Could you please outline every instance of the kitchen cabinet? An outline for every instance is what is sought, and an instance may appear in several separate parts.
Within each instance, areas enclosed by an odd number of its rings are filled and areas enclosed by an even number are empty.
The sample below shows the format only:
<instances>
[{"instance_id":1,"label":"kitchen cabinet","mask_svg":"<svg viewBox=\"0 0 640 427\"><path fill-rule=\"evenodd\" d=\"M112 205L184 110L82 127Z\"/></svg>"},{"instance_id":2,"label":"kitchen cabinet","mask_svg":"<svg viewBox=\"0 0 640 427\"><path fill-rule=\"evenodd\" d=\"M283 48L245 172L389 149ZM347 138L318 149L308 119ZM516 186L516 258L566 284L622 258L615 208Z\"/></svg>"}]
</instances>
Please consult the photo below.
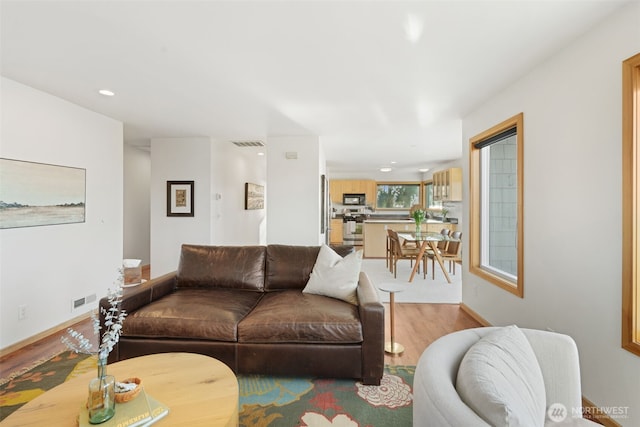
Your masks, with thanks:
<instances>
[{"instance_id":1,"label":"kitchen cabinet","mask_svg":"<svg viewBox=\"0 0 640 427\"><path fill-rule=\"evenodd\" d=\"M445 228L449 230L452 232L457 230L457 226L456 224L448 223L444 223L438 222L436 223L432 223L422 224L422 228L421 226L422 231L431 232L441 232L441 230Z\"/></svg>"},{"instance_id":2,"label":"kitchen cabinet","mask_svg":"<svg viewBox=\"0 0 640 427\"><path fill-rule=\"evenodd\" d=\"M363 231L363 249L364 251L363 256L366 258L384 258L386 254L386 243L387 229L390 225L386 223L372 223L365 221ZM399 228L396 230L400 230L401 224L393 224Z\"/></svg>"},{"instance_id":3,"label":"kitchen cabinet","mask_svg":"<svg viewBox=\"0 0 640 427\"><path fill-rule=\"evenodd\" d=\"M330 244L335 244L340 245L343 241L343 219L331 219L330 228L331 228L330 233Z\"/></svg>"},{"instance_id":4,"label":"kitchen cabinet","mask_svg":"<svg viewBox=\"0 0 640 427\"><path fill-rule=\"evenodd\" d=\"M434 200L441 201L462 201L462 168L450 168L445 170L439 171L433 173L433 194Z\"/></svg>"},{"instance_id":5,"label":"kitchen cabinet","mask_svg":"<svg viewBox=\"0 0 640 427\"><path fill-rule=\"evenodd\" d=\"M366 197L367 204L374 207L376 206L377 196L377 185L376 181L372 180L366 180L364 184L364 186Z\"/></svg>"},{"instance_id":6,"label":"kitchen cabinet","mask_svg":"<svg viewBox=\"0 0 640 427\"><path fill-rule=\"evenodd\" d=\"M364 193L366 196L366 201L368 205L375 205L376 197L376 182L373 180L330 180L330 194L332 203L337 204L342 204L342 197L344 193Z\"/></svg>"},{"instance_id":7,"label":"kitchen cabinet","mask_svg":"<svg viewBox=\"0 0 640 427\"><path fill-rule=\"evenodd\" d=\"M330 190L329 188L330 196L331 200L333 204L342 204L343 186L343 180L330 180L329 185L330 183Z\"/></svg>"}]
</instances>

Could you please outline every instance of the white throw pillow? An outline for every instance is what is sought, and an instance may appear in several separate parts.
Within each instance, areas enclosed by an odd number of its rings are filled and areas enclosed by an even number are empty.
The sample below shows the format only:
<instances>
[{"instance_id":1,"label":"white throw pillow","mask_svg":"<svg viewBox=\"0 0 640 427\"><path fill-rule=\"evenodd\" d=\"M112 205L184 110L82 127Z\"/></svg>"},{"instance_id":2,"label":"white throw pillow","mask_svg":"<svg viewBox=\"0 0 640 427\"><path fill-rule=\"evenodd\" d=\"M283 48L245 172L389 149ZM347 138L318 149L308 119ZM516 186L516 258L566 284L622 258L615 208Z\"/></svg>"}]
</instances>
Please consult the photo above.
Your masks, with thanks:
<instances>
[{"instance_id":1,"label":"white throw pillow","mask_svg":"<svg viewBox=\"0 0 640 427\"><path fill-rule=\"evenodd\" d=\"M305 293L321 295L336 298L357 305L358 303L356 292L362 260L362 251L360 250L343 257L338 254L327 245L323 245L320 249L315 263L309 279L303 291Z\"/></svg>"},{"instance_id":2,"label":"white throw pillow","mask_svg":"<svg viewBox=\"0 0 640 427\"><path fill-rule=\"evenodd\" d=\"M487 422L493 426L500 427L504 426L541 427L545 425L546 407L546 397L543 376L533 349L522 331L514 325L502 328L487 335L481 339L468 350L460 364L457 377L456 388L462 400Z\"/></svg>"}]
</instances>

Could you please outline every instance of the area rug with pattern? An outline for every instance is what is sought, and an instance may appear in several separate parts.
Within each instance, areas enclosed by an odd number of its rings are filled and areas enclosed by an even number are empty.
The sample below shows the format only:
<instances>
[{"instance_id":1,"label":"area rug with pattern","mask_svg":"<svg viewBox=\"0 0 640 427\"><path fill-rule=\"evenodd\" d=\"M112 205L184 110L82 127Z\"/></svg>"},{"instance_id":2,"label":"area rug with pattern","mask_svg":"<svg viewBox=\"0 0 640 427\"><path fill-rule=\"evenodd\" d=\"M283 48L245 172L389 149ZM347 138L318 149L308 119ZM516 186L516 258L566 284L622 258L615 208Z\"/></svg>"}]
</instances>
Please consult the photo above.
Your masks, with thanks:
<instances>
[{"instance_id":1,"label":"area rug with pattern","mask_svg":"<svg viewBox=\"0 0 640 427\"><path fill-rule=\"evenodd\" d=\"M412 386L415 366L385 366L385 373L380 386L366 386L354 380L281 377L257 375L238 375L239 391L239 408L240 426L253 427L305 427L345 427L412 426ZM86 355L64 352L24 372L17 372L0 379L0 421L34 398L63 382L96 368L96 360Z\"/></svg>"}]
</instances>

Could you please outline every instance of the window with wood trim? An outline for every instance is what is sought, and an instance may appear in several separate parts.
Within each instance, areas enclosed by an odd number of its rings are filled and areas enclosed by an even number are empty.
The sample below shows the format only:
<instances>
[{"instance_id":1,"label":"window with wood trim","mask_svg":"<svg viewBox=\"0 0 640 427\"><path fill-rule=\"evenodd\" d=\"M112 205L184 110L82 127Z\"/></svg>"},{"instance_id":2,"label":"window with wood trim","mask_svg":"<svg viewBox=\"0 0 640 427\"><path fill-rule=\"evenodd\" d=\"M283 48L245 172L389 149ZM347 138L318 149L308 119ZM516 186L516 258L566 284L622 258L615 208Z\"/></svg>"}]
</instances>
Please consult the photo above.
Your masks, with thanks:
<instances>
[{"instance_id":1,"label":"window with wood trim","mask_svg":"<svg viewBox=\"0 0 640 427\"><path fill-rule=\"evenodd\" d=\"M640 203L640 141L640 53L623 62L623 134L622 156L623 180L622 196L623 200L622 273L623 286L622 293L622 347L640 356L640 288L638 268L638 258L640 254L639 217Z\"/></svg>"},{"instance_id":2,"label":"window with wood trim","mask_svg":"<svg viewBox=\"0 0 640 427\"><path fill-rule=\"evenodd\" d=\"M523 114L521 113L472 138L470 144L470 272L520 297L524 296L523 273Z\"/></svg>"},{"instance_id":3,"label":"window with wood trim","mask_svg":"<svg viewBox=\"0 0 640 427\"><path fill-rule=\"evenodd\" d=\"M376 209L410 209L413 205L421 203L420 196L421 182L412 182L408 183L377 183L377 192Z\"/></svg>"}]
</instances>

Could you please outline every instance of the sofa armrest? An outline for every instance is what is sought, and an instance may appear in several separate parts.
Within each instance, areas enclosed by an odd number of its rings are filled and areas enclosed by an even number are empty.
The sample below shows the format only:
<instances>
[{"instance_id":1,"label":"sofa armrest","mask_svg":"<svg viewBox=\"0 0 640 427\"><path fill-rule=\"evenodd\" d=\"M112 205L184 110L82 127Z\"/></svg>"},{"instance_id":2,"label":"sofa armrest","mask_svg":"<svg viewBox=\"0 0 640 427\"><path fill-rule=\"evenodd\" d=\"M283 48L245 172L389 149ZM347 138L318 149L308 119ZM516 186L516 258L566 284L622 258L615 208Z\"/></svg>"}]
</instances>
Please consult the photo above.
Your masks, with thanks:
<instances>
[{"instance_id":1,"label":"sofa armrest","mask_svg":"<svg viewBox=\"0 0 640 427\"><path fill-rule=\"evenodd\" d=\"M533 349L541 369L544 380L546 396L548 406L554 403L562 403L568 410L571 417L574 409L573 414L581 414L581 411L574 411L582 406L582 401L580 369L578 350L575 342L570 336L549 331L529 329L522 329Z\"/></svg>"},{"instance_id":2,"label":"sofa armrest","mask_svg":"<svg viewBox=\"0 0 640 427\"><path fill-rule=\"evenodd\" d=\"M380 301L378 293L366 274L361 271L357 290L357 294L359 305L359 313L363 331L362 360L363 383L379 385L381 379L384 371L384 307Z\"/></svg>"},{"instance_id":3,"label":"sofa armrest","mask_svg":"<svg viewBox=\"0 0 640 427\"><path fill-rule=\"evenodd\" d=\"M125 288L122 299L121 308L129 314L139 308L159 299L174 291L176 284L176 272L172 272L153 279L133 288ZM108 303L104 297L101 304L105 301L107 307Z\"/></svg>"},{"instance_id":4,"label":"sofa armrest","mask_svg":"<svg viewBox=\"0 0 640 427\"><path fill-rule=\"evenodd\" d=\"M492 327L463 330L445 335L432 342L425 350L419 359L414 376L413 389L413 411L414 427L491 427L481 418L468 406L462 400L455 388L459 366L468 349L482 337L497 328Z\"/></svg>"},{"instance_id":5,"label":"sofa armrest","mask_svg":"<svg viewBox=\"0 0 640 427\"><path fill-rule=\"evenodd\" d=\"M172 272L148 281L138 286L131 288L124 288L123 293L122 301L120 307L128 314L170 293L175 289L176 283L176 272ZM99 318L101 330L105 330L105 317L103 313L103 309L107 311L110 307L107 297L103 297L99 303L100 308L99 313ZM111 363L119 360L119 351L118 344L116 344L108 357L108 362ZM126 317L125 319L125 329L126 327Z\"/></svg>"}]
</instances>

